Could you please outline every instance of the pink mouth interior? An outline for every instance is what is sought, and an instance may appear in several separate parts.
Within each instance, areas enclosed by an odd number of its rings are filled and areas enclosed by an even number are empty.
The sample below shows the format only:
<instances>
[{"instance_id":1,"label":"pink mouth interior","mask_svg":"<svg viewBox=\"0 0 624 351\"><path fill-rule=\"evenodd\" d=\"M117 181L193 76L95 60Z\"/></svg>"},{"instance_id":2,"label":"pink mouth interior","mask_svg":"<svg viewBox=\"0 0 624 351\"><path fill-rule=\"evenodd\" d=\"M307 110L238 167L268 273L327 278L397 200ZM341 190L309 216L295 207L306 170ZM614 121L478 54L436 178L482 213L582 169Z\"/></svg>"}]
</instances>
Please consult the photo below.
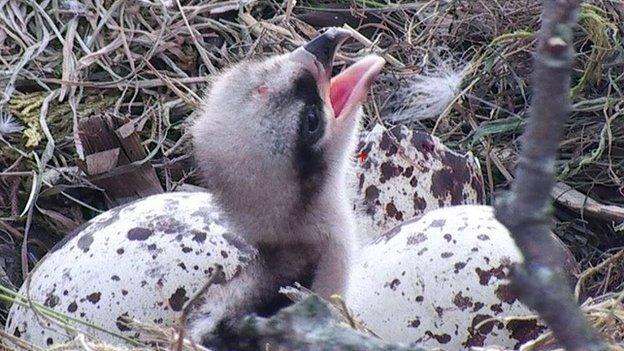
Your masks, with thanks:
<instances>
[{"instance_id":1,"label":"pink mouth interior","mask_svg":"<svg viewBox=\"0 0 624 351\"><path fill-rule=\"evenodd\" d=\"M349 67L331 80L330 89L330 98L335 117L339 118L345 107L360 103L365 99L368 88L373 80L380 71L385 62L380 56L370 55L362 59Z\"/></svg>"}]
</instances>

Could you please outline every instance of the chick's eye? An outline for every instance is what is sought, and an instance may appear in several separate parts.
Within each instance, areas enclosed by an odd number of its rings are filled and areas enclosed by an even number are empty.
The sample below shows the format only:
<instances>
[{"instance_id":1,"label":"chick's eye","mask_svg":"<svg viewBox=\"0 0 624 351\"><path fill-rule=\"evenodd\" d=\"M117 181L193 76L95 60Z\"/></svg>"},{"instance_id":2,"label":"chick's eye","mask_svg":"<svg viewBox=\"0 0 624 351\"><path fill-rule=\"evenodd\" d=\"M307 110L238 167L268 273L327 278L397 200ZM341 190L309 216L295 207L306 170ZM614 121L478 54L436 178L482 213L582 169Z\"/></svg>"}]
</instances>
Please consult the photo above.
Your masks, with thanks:
<instances>
[{"instance_id":1,"label":"chick's eye","mask_svg":"<svg viewBox=\"0 0 624 351\"><path fill-rule=\"evenodd\" d=\"M308 130L311 134L317 131L320 125L320 118L319 118L317 110L313 108L309 108L307 111L306 115Z\"/></svg>"}]
</instances>

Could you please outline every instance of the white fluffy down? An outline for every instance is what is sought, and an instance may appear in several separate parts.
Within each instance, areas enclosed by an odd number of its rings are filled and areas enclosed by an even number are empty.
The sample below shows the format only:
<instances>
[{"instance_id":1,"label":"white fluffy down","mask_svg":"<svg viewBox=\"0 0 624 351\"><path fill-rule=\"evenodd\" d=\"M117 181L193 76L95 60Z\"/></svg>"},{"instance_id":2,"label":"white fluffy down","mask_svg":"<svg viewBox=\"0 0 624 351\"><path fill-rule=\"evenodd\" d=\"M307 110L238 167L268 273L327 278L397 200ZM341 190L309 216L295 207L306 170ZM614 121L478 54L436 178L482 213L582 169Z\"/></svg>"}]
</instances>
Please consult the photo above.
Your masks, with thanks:
<instances>
[{"instance_id":1,"label":"white fluffy down","mask_svg":"<svg viewBox=\"0 0 624 351\"><path fill-rule=\"evenodd\" d=\"M391 103L396 111L385 118L395 123L412 120L419 120L435 118L439 117L452 102L460 91L462 82L469 70L469 66L461 66L452 62L441 61L437 64L425 68L422 73L412 75L407 77L397 90L394 98Z\"/></svg>"},{"instance_id":2,"label":"white fluffy down","mask_svg":"<svg viewBox=\"0 0 624 351\"><path fill-rule=\"evenodd\" d=\"M7 136L20 131L24 128L13 118L13 116L7 113L0 112L0 136Z\"/></svg>"}]
</instances>

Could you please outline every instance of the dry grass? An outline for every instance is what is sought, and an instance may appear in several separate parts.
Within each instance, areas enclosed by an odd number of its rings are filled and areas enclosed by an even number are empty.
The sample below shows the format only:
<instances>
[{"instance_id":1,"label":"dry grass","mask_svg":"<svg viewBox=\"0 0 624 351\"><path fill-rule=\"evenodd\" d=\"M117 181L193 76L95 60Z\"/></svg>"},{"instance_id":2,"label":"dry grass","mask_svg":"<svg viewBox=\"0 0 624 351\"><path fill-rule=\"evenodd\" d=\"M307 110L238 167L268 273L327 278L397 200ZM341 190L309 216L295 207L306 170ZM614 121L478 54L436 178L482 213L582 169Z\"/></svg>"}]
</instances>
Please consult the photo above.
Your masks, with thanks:
<instances>
[{"instance_id":1,"label":"dry grass","mask_svg":"<svg viewBox=\"0 0 624 351\"><path fill-rule=\"evenodd\" d=\"M75 166L85 155L77 136L77 122L90 116L106 114L132 120L148 152L145 161L153 164L166 191L195 181L183 127L214 72L239 60L291 50L313 36L318 27L333 25L354 27L360 35L345 46L338 59L341 65L370 50L383 54L389 63L366 109L371 121L386 121L400 106L405 109L405 87L413 76L443 62L469 67L452 103L442 110L441 118L403 121L415 128L431 131L453 147L471 151L480 158L490 195L509 184L530 95L528 78L533 35L539 21L539 0L476 0L402 2L393 0L339 1L283 1L259 0L241 1L157 0L52 0L36 1L0 0L0 223L0 251L9 279L18 285L24 269L31 265L67 232L106 209L103 193ZM624 5L618 1L594 0L584 4L577 33L573 97L574 109L560 151L559 180L601 203L624 207L624 100L621 88L624 84ZM588 269L624 245L622 223L595 218L559 205L556 209L556 231ZM601 270L589 280L582 296L599 296L623 290L622 260L608 272ZM6 121L15 122L24 129L9 134ZM609 314L610 318L621 318L621 304L616 305L620 312ZM605 304L601 301L596 310L603 314ZM620 301L614 296L605 301Z\"/></svg>"}]
</instances>

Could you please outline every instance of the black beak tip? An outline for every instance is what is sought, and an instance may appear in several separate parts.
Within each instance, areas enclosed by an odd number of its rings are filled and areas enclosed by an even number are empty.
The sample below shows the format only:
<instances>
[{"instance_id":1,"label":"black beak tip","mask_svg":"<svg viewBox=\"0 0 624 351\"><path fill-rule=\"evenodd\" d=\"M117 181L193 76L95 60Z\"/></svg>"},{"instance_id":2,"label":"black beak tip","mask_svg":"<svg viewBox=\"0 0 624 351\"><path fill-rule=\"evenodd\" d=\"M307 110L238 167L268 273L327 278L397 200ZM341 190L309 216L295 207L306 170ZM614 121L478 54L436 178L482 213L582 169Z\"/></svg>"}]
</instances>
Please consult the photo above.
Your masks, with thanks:
<instances>
[{"instance_id":1,"label":"black beak tip","mask_svg":"<svg viewBox=\"0 0 624 351\"><path fill-rule=\"evenodd\" d=\"M330 27L321 34L303 46L305 50L314 55L315 57L326 69L331 68L334 55L338 47L351 36L351 32L344 29L334 27Z\"/></svg>"}]
</instances>

